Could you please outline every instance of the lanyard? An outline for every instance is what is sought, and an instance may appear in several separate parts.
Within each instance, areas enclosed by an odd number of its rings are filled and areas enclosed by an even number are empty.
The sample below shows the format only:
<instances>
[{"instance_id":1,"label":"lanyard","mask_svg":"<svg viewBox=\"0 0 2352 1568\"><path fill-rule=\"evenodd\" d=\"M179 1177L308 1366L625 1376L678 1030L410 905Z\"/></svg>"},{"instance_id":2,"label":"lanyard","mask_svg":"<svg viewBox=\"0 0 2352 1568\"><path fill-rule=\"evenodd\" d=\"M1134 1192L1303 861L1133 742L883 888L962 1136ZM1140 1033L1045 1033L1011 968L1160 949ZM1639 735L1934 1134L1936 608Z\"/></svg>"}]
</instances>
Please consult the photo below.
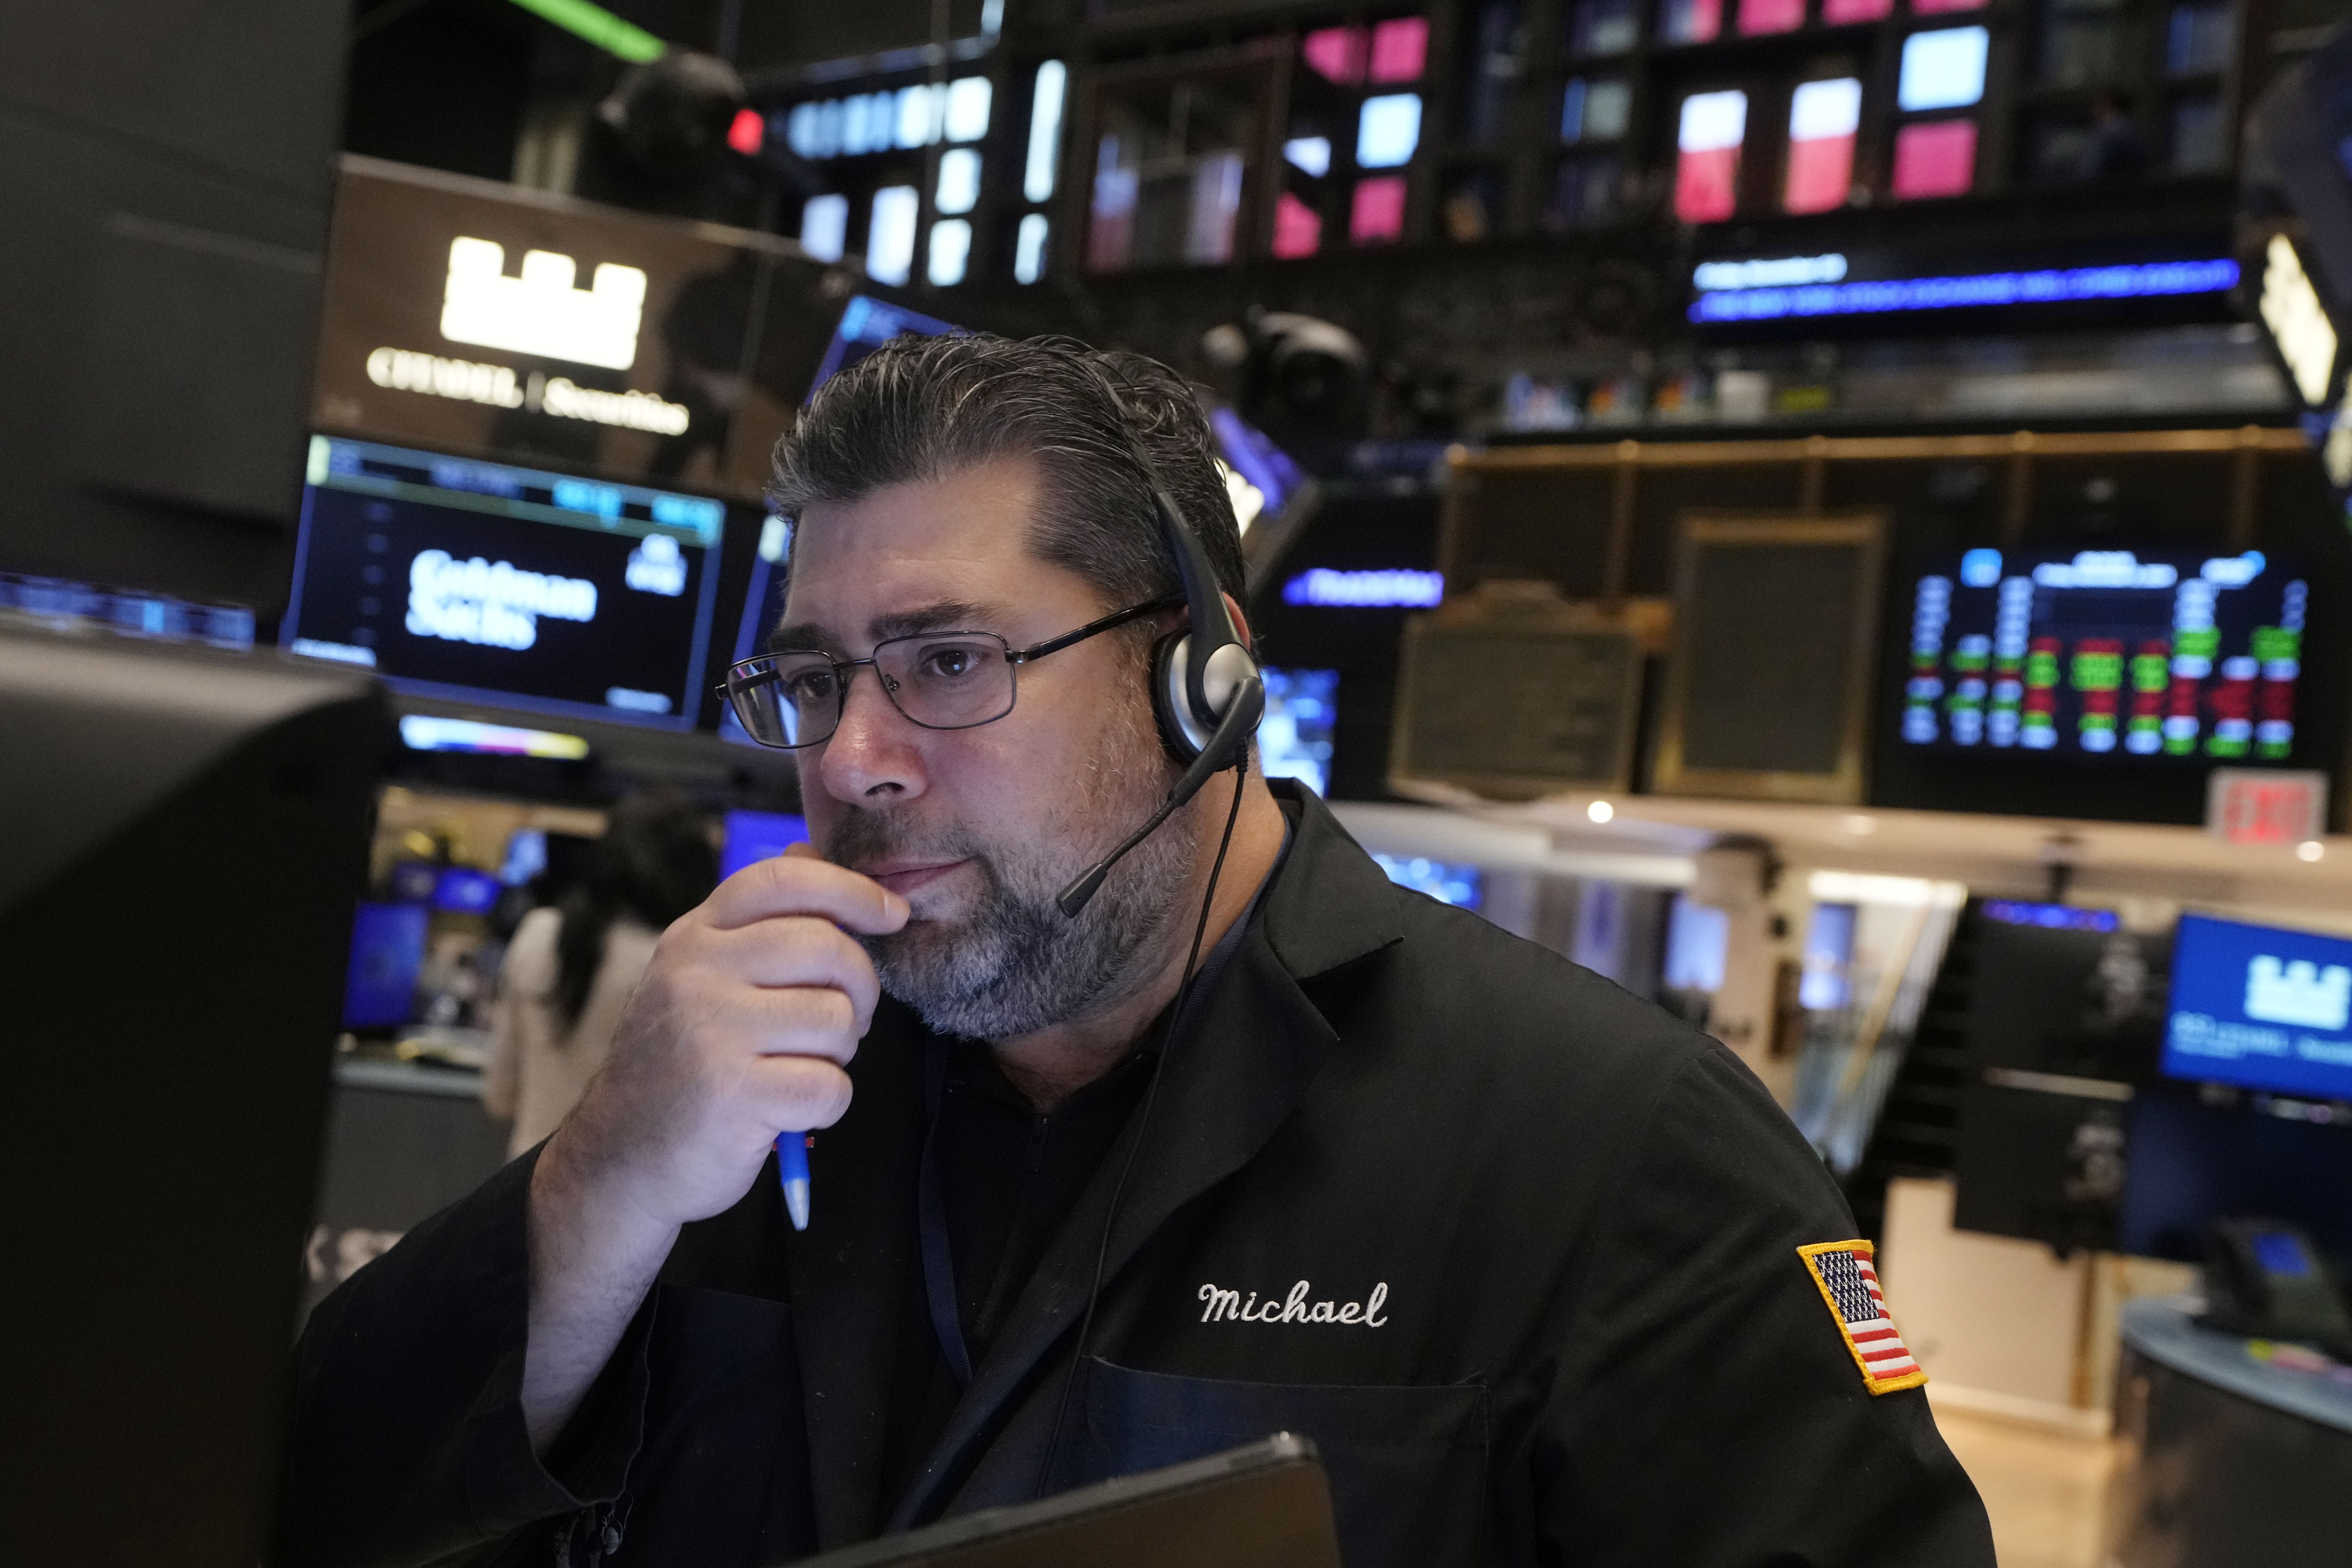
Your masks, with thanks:
<instances>
[{"instance_id":1,"label":"lanyard","mask_svg":"<svg viewBox=\"0 0 2352 1568\"><path fill-rule=\"evenodd\" d=\"M960 1389L968 1388L972 1379L972 1363L961 1318L939 1166L939 1147L950 1046L945 1038L934 1035L925 1041L923 1068L926 1127L919 1171L919 1221L921 1261L927 1304L935 1337Z\"/></svg>"},{"instance_id":2,"label":"lanyard","mask_svg":"<svg viewBox=\"0 0 2352 1568\"><path fill-rule=\"evenodd\" d=\"M940 1167L940 1142L950 1047L949 1040L935 1034L925 1040L923 1069L926 1125L919 1167L919 1237L926 1304L937 1343L960 1390L969 1388L973 1377L973 1363L961 1319ZM1162 1048L1171 1051L1183 1030L1203 1010L1209 994L1242 941L1274 876L1270 872L1254 897L1199 968ZM1286 824L1283 852L1286 858L1291 838Z\"/></svg>"}]
</instances>

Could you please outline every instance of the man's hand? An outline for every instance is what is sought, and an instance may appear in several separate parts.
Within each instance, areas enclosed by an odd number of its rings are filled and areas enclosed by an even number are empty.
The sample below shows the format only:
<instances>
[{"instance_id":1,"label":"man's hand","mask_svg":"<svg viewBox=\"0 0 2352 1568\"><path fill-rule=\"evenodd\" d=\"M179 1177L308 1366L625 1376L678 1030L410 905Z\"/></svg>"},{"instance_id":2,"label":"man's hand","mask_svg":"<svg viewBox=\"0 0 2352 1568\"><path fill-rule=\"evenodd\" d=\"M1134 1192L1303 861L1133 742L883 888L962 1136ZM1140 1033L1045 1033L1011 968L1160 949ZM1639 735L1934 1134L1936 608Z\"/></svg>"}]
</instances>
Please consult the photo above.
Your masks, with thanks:
<instances>
[{"instance_id":1,"label":"man's hand","mask_svg":"<svg viewBox=\"0 0 2352 1568\"><path fill-rule=\"evenodd\" d=\"M905 900L866 877L824 862L804 845L744 868L662 934L648 969L625 1009L611 1054L577 1106L541 1152L530 1192L530 1310L521 1405L537 1450L544 1451L612 1353L683 1225L723 1211L741 1198L762 1166L778 1132L829 1126L848 1108L852 1087L845 1068L869 1025L880 988L870 959L847 931L880 934L898 930L909 914Z\"/></svg>"}]
</instances>

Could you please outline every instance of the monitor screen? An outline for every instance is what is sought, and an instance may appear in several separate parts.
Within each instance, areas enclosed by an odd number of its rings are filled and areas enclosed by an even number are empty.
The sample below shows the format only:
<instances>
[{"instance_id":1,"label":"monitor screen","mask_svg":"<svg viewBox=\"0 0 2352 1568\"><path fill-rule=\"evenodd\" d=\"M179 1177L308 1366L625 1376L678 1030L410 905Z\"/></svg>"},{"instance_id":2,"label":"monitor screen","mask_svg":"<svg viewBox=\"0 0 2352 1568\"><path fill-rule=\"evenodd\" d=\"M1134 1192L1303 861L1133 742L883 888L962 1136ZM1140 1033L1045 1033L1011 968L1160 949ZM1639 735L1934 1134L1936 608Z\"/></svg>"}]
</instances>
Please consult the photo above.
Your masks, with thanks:
<instances>
[{"instance_id":1,"label":"monitor screen","mask_svg":"<svg viewBox=\"0 0 2352 1568\"><path fill-rule=\"evenodd\" d=\"M929 337L961 331L951 324L864 296L856 296L849 301L808 393L809 397L832 376L861 361L882 344L905 332ZM772 515L765 520L730 659L745 659L762 650L764 636L781 616L785 579L782 566L789 555L791 527L788 520ZM754 744L730 710L722 706L719 731L722 738L745 745Z\"/></svg>"},{"instance_id":2,"label":"monitor screen","mask_svg":"<svg viewBox=\"0 0 2352 1568\"><path fill-rule=\"evenodd\" d=\"M1482 873L1477 866L1440 861L1420 857L1403 857L1375 852L1373 858L1391 882L1424 894L1448 905L1474 910L1480 907L1482 897Z\"/></svg>"},{"instance_id":3,"label":"monitor screen","mask_svg":"<svg viewBox=\"0 0 2352 1568\"><path fill-rule=\"evenodd\" d=\"M500 881L509 886L526 886L548 868L549 861L548 833L541 828L517 828L509 834L499 875Z\"/></svg>"},{"instance_id":4,"label":"monitor screen","mask_svg":"<svg viewBox=\"0 0 2352 1568\"><path fill-rule=\"evenodd\" d=\"M1263 670L1265 693L1265 712L1257 732L1265 777L1298 779L1319 796L1328 796L1339 673L1334 670L1266 668Z\"/></svg>"},{"instance_id":5,"label":"monitor screen","mask_svg":"<svg viewBox=\"0 0 2352 1568\"><path fill-rule=\"evenodd\" d=\"M2295 721L2308 586L2294 566L2253 551L2218 559L2191 552L1979 550L1937 563L1912 584L1910 635L1898 729L1902 747L1959 753L2027 752L2144 766L2303 761Z\"/></svg>"},{"instance_id":6,"label":"monitor screen","mask_svg":"<svg viewBox=\"0 0 2352 1568\"><path fill-rule=\"evenodd\" d=\"M425 956L428 911L422 903L362 901L357 906L350 949L342 1020L346 1028L391 1027L408 1022L415 984Z\"/></svg>"},{"instance_id":7,"label":"monitor screen","mask_svg":"<svg viewBox=\"0 0 2352 1568\"><path fill-rule=\"evenodd\" d=\"M941 335L961 330L950 324L865 295L851 298L811 386L811 395L832 376L854 365L896 336L909 332L921 336Z\"/></svg>"},{"instance_id":8,"label":"monitor screen","mask_svg":"<svg viewBox=\"0 0 2352 1568\"><path fill-rule=\"evenodd\" d=\"M430 902L433 909L443 912L487 916L497 904L503 887L497 877L472 868L452 866L442 870L436 880Z\"/></svg>"},{"instance_id":9,"label":"monitor screen","mask_svg":"<svg viewBox=\"0 0 2352 1568\"><path fill-rule=\"evenodd\" d=\"M2168 1078L2221 1083L2286 1095L2352 1100L2352 940L2184 914L2176 938L2162 1068Z\"/></svg>"},{"instance_id":10,"label":"monitor screen","mask_svg":"<svg viewBox=\"0 0 2352 1568\"><path fill-rule=\"evenodd\" d=\"M2205 1228L2218 1219L2259 1215L2299 1225L2325 1249L2352 1259L2352 1206L2342 1196L2352 1181L2352 1131L2341 1107L2279 1100L2265 1106L2214 1100L2210 1090L2160 1085L2137 1093L2127 1107L2126 1182L2113 1247L2121 1253L2196 1261L2205 1255Z\"/></svg>"},{"instance_id":11,"label":"monitor screen","mask_svg":"<svg viewBox=\"0 0 2352 1568\"><path fill-rule=\"evenodd\" d=\"M291 595L279 641L294 654L368 666L403 692L679 730L692 727L700 700L725 506L705 498L319 436L312 439Z\"/></svg>"},{"instance_id":12,"label":"monitor screen","mask_svg":"<svg viewBox=\"0 0 2352 1568\"><path fill-rule=\"evenodd\" d=\"M1219 404L1207 410L1238 521L1244 531L1261 516L1278 516L1305 481L1305 475L1290 457L1262 433L1241 419L1231 408Z\"/></svg>"},{"instance_id":13,"label":"monitor screen","mask_svg":"<svg viewBox=\"0 0 2352 1568\"><path fill-rule=\"evenodd\" d=\"M726 812L719 869L721 880L753 863L782 854L792 844L807 841L810 836L803 817L796 815L740 809Z\"/></svg>"}]
</instances>

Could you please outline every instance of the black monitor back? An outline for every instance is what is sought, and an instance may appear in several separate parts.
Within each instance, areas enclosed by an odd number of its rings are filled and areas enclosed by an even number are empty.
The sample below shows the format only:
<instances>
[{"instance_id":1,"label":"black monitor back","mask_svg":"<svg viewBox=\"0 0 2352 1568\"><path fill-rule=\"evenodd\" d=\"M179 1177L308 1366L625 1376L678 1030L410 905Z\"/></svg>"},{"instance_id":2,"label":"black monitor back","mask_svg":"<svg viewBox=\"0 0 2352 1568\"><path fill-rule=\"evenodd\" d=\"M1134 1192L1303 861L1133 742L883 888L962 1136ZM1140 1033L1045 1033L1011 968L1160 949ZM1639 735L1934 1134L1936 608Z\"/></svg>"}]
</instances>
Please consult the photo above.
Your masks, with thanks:
<instances>
[{"instance_id":1,"label":"black monitor back","mask_svg":"<svg viewBox=\"0 0 2352 1568\"><path fill-rule=\"evenodd\" d=\"M0 630L0 1038L6 1042L0 1182L9 1209L9 1289L0 1292L0 1338L13 1363L0 1423L10 1474L0 1494L0 1562L57 1567L142 1562L245 1568L266 1557L300 1282L300 1246L310 1219L353 904L363 885L374 785L391 733L382 690L364 673Z\"/></svg>"}]
</instances>

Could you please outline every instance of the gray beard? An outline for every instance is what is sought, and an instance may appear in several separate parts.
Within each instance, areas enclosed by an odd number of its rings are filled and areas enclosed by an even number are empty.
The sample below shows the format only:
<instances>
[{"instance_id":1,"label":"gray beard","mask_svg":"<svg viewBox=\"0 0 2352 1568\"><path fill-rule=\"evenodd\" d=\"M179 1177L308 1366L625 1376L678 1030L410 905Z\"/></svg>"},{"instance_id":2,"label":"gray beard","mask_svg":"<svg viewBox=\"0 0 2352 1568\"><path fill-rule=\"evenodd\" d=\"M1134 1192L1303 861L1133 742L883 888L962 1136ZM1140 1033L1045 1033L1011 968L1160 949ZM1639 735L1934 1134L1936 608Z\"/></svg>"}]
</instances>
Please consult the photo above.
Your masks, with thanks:
<instances>
[{"instance_id":1,"label":"gray beard","mask_svg":"<svg viewBox=\"0 0 2352 1568\"><path fill-rule=\"evenodd\" d=\"M1076 919L1065 916L1054 901L1062 889L1150 815L1166 787L1164 765L1147 781L1125 777L1071 811L1034 847L991 849L959 829L933 835L886 814L854 808L829 837L826 858L845 865L910 854L928 858L971 858L986 883L971 911L954 923L918 920L896 933L858 938L874 959L884 992L911 1007L937 1032L978 1039L1015 1038L1066 1021L1130 994L1145 979L1139 961L1171 923L1197 847L1197 832L1185 813L1172 817L1120 862Z\"/></svg>"}]
</instances>

